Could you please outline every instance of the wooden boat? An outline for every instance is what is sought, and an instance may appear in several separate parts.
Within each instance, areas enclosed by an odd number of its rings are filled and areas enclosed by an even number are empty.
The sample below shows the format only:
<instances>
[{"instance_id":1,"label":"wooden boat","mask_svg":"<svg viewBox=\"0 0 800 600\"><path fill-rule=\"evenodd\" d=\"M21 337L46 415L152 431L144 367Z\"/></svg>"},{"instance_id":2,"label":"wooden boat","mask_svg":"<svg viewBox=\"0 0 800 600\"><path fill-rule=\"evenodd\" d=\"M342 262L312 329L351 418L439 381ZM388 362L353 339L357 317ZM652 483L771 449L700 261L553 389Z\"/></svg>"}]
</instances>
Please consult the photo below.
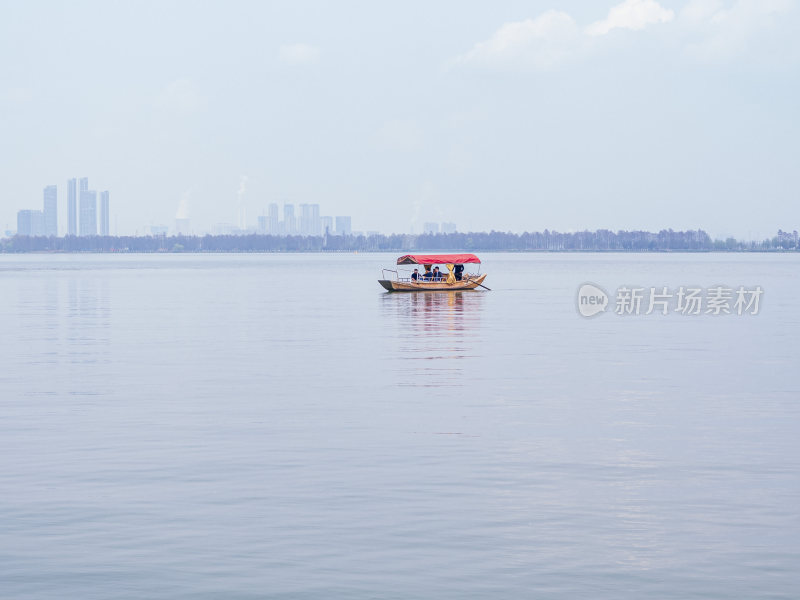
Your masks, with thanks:
<instances>
[{"instance_id":1,"label":"wooden boat","mask_svg":"<svg viewBox=\"0 0 800 600\"><path fill-rule=\"evenodd\" d=\"M429 271L434 264L442 264L446 265L448 272L439 280L424 279L421 273L419 279L415 280L409 277L400 277L398 270L386 269L382 270L384 278L379 280L379 284L390 292L415 292L472 290L482 285L487 275L483 274L470 274L464 273L459 280L455 272L455 266L460 265L463 269L463 264L480 264L480 259L473 254L444 254L440 255L405 255L397 259L397 265L423 265L425 271ZM387 278L386 273L394 273L394 278Z\"/></svg>"}]
</instances>

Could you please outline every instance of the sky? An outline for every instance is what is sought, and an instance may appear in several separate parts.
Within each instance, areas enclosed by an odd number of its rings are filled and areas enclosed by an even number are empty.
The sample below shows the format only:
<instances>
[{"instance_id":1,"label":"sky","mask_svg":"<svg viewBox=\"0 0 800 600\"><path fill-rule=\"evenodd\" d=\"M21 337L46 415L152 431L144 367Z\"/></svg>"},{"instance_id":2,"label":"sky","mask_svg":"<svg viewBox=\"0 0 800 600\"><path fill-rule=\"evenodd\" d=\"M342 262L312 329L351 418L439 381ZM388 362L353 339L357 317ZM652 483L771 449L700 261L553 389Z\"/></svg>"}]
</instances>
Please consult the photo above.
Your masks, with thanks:
<instances>
[{"instance_id":1,"label":"sky","mask_svg":"<svg viewBox=\"0 0 800 600\"><path fill-rule=\"evenodd\" d=\"M425 221L452 221L463 231L572 231L588 229L704 229L714 236L761 239L800 225L800 0L629 0L453 2L199 2L163 1L105 2L3 2L0 17L0 230L15 229L17 209L41 208L43 187L58 185L61 234L66 229L66 180L88 176L91 189L111 191L111 233L144 235L153 224L173 226L176 216L189 217L194 232L212 231L217 223L236 223L240 201L252 227L269 203L319 203L323 215L353 215L353 229L419 233Z\"/></svg>"}]
</instances>

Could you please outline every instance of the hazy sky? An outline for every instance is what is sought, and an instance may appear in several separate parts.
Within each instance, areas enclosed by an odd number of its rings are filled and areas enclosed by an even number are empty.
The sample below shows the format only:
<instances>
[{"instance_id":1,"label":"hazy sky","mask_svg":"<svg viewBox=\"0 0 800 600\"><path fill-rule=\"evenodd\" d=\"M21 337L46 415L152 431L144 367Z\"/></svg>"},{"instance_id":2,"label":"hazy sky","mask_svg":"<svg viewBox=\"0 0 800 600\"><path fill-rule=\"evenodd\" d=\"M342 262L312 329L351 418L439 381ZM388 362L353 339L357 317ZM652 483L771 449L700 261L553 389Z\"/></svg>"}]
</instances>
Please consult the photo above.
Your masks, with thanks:
<instances>
[{"instance_id":1,"label":"hazy sky","mask_svg":"<svg viewBox=\"0 0 800 600\"><path fill-rule=\"evenodd\" d=\"M461 230L536 230L704 228L716 236L762 237L800 226L800 6L793 0L613 0L498 2L104 2L4 2L0 15L0 227L15 229L18 208L41 208L43 186L58 184L61 232L66 228L66 179L88 175L91 189L111 190L111 233L143 233L150 224L172 225L182 203L198 232L237 219L237 195L242 188L251 225L269 202L318 202L324 215L353 214L353 229L405 232L427 220L456 222Z\"/></svg>"}]
</instances>

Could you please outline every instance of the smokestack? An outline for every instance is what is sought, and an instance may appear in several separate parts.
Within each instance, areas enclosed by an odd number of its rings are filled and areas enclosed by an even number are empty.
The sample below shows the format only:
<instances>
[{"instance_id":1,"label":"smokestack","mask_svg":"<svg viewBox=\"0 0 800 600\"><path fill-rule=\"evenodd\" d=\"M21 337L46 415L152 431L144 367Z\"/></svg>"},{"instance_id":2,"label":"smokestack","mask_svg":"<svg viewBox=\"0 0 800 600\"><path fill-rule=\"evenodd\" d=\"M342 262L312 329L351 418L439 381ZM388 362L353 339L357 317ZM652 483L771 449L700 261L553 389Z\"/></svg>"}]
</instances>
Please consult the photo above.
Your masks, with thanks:
<instances>
[{"instance_id":1,"label":"smokestack","mask_svg":"<svg viewBox=\"0 0 800 600\"><path fill-rule=\"evenodd\" d=\"M241 175L240 178L239 188L237 193L238 205L238 217L239 221L238 226L241 231L245 231L247 227L246 216L246 207L244 203L244 196L248 179L247 175Z\"/></svg>"}]
</instances>

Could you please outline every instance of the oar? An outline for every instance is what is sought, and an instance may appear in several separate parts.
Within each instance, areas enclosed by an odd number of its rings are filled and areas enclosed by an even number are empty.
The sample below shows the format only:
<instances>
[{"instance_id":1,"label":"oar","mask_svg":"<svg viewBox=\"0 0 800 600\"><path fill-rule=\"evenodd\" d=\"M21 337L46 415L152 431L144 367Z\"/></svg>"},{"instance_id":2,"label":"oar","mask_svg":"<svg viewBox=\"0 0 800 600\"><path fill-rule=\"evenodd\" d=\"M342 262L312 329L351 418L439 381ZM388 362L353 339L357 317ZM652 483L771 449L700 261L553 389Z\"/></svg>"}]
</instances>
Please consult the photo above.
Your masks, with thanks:
<instances>
[{"instance_id":1,"label":"oar","mask_svg":"<svg viewBox=\"0 0 800 600\"><path fill-rule=\"evenodd\" d=\"M490 291L492 291L491 288L489 288L486 286L480 283L477 284L477 285L486 289Z\"/></svg>"}]
</instances>

